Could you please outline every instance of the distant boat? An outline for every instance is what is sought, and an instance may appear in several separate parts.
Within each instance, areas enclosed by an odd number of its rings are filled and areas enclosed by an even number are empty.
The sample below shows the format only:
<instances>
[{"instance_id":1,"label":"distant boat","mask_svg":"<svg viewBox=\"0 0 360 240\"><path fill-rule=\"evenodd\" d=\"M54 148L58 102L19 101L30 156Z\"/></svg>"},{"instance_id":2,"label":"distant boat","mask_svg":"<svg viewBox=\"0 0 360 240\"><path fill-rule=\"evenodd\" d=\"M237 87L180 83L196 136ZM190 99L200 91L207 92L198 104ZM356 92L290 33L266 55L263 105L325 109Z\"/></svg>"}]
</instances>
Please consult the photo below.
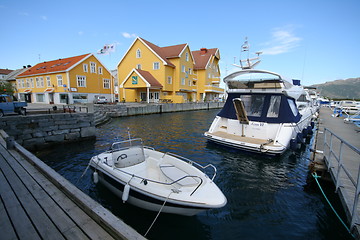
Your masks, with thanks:
<instances>
[{"instance_id":1,"label":"distant boat","mask_svg":"<svg viewBox=\"0 0 360 240\"><path fill-rule=\"evenodd\" d=\"M227 88L227 99L223 108L214 119L208 131L204 133L205 137L212 142L243 150L271 155L282 155L289 147L296 148L297 144L303 141L303 137L312 131L312 120L316 111L308 94L297 80L295 85L280 75L269 71L252 69L251 62L239 71L233 73L223 78Z\"/></svg>"},{"instance_id":2,"label":"distant boat","mask_svg":"<svg viewBox=\"0 0 360 240\"><path fill-rule=\"evenodd\" d=\"M171 153L163 153L142 145L142 139L130 139L130 140L113 143L109 150L91 158L89 165L93 170L93 179L95 183L99 182L103 184L124 201L141 208L153 211L158 211L175 214L191 216L203 211L216 208L220 208L226 205L227 199L221 191L213 181L216 175L216 168L211 164L204 166L197 163ZM202 171L206 170L212 170L212 176L211 178Z\"/></svg>"}]
</instances>

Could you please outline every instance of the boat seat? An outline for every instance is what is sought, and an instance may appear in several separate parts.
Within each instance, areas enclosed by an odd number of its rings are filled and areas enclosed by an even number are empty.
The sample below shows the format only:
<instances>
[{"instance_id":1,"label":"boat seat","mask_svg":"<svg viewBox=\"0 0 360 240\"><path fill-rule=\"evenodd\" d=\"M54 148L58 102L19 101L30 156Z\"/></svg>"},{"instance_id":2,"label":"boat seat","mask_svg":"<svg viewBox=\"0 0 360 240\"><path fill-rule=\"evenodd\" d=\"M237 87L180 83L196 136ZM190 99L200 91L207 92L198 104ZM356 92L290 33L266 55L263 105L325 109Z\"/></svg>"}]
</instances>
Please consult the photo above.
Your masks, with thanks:
<instances>
[{"instance_id":1,"label":"boat seat","mask_svg":"<svg viewBox=\"0 0 360 240\"><path fill-rule=\"evenodd\" d=\"M169 179L173 181L179 180L180 179L184 177L189 175L189 174L180 169L175 166L171 164L161 164L160 167L161 170L164 175ZM195 179L197 178L189 177L187 177L183 179L177 182L175 182L183 186L195 185L199 184L199 180Z\"/></svg>"},{"instance_id":2,"label":"boat seat","mask_svg":"<svg viewBox=\"0 0 360 240\"><path fill-rule=\"evenodd\" d=\"M125 150L114 152L113 153L113 159L115 167L120 168L130 167L131 166L136 165L145 161L145 157L143 149L140 147L132 147Z\"/></svg>"}]
</instances>

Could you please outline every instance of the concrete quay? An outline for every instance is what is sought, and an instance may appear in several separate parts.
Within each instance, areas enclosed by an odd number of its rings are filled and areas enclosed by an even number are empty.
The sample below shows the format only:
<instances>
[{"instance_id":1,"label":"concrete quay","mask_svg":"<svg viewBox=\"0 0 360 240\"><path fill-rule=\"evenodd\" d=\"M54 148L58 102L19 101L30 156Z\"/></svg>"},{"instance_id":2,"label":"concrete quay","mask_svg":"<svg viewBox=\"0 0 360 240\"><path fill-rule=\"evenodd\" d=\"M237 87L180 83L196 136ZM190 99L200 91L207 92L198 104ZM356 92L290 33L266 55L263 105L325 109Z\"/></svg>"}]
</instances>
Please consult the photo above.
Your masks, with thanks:
<instances>
[{"instance_id":1,"label":"concrete quay","mask_svg":"<svg viewBox=\"0 0 360 240\"><path fill-rule=\"evenodd\" d=\"M314 151L312 157L313 162L312 171L323 178L329 178L335 184L337 192L340 198L347 217L349 227L356 238L360 239L360 203L359 199L360 191L360 134L359 129L354 123L345 122L343 117L332 117L332 109L323 106L320 110L319 118L314 146Z\"/></svg>"}]
</instances>

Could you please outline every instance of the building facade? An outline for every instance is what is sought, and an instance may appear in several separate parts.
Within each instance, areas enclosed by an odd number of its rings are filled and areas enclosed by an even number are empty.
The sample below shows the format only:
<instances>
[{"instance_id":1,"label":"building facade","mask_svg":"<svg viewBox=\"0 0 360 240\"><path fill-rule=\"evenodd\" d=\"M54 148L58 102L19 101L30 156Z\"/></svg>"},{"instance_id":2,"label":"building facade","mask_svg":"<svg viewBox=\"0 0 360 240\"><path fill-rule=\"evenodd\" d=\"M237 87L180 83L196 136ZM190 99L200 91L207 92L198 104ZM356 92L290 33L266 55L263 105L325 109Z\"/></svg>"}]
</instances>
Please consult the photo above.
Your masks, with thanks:
<instances>
[{"instance_id":1,"label":"building facade","mask_svg":"<svg viewBox=\"0 0 360 240\"><path fill-rule=\"evenodd\" d=\"M210 63L202 65L196 65L196 60L188 44L182 44L164 47L160 47L142 38L137 37L118 64L119 98L124 101L133 102L141 101L142 102L171 102L178 103L202 101L206 100L206 95L212 93L213 95L210 99L216 99L215 94L223 93L223 89L215 86L212 80L221 78L218 63L220 56L218 50L214 51L209 51L206 56L211 59ZM217 70L213 71L211 69L215 64ZM206 75L209 71L213 75ZM211 88L204 85L211 84Z\"/></svg>"},{"instance_id":2,"label":"building facade","mask_svg":"<svg viewBox=\"0 0 360 240\"><path fill-rule=\"evenodd\" d=\"M97 95L105 96L109 102L113 101L113 78L109 70L92 54L86 54L77 56L40 63L28 69L24 72L18 75L16 79L18 98L23 101L38 103L57 104L88 103L92 103Z\"/></svg>"}]
</instances>

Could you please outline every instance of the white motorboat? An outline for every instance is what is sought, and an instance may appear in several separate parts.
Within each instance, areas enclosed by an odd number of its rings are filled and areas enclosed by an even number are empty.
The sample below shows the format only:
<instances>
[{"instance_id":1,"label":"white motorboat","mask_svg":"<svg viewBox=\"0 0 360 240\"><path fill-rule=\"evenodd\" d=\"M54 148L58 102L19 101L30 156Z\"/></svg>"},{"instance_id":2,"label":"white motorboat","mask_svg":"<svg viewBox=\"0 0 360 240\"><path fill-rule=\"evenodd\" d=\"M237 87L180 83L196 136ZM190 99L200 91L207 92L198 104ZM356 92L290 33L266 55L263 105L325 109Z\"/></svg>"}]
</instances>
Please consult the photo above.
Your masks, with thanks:
<instances>
[{"instance_id":1,"label":"white motorboat","mask_svg":"<svg viewBox=\"0 0 360 240\"><path fill-rule=\"evenodd\" d=\"M307 134L313 127L312 119L314 114L306 92L302 86L295 85L277 73L263 70L245 69L233 73L224 78L224 81L227 86L227 99L223 108L214 119L208 131L204 134L209 141L248 151L262 153L270 155L279 155L285 152L289 147L296 148L299 142L303 142L303 136Z\"/></svg>"},{"instance_id":2,"label":"white motorboat","mask_svg":"<svg viewBox=\"0 0 360 240\"><path fill-rule=\"evenodd\" d=\"M91 158L89 165L94 170L93 179L95 183L99 182L103 184L124 201L136 206L149 210L191 216L209 209L220 208L226 205L227 200L222 192L213 181L216 175L216 168L211 164L204 166L182 157L169 153L163 153L148 147L144 146L141 139L130 139L130 140L113 143L109 150ZM209 171L212 175L211 179L205 172Z\"/></svg>"}]
</instances>

